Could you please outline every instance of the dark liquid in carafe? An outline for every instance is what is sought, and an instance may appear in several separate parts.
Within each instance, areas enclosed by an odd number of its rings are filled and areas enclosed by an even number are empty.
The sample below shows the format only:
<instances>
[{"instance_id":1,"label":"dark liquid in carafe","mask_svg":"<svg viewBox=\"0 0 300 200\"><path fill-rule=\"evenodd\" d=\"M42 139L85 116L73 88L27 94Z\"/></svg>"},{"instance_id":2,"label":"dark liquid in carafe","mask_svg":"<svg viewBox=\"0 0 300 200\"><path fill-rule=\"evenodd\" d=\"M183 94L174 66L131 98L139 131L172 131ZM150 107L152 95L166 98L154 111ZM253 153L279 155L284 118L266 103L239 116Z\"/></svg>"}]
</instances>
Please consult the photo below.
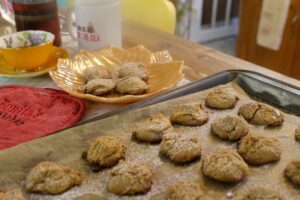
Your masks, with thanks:
<instances>
[{"instance_id":1,"label":"dark liquid in carafe","mask_svg":"<svg viewBox=\"0 0 300 200\"><path fill-rule=\"evenodd\" d=\"M55 38L54 45L57 46L61 46L60 25L59 26L58 10L57 6L56 1L47 0L37 1L33 3L19 3L18 0L13 1L13 6L14 12L17 31L30 30L42 30L50 32L54 34Z\"/></svg>"}]
</instances>

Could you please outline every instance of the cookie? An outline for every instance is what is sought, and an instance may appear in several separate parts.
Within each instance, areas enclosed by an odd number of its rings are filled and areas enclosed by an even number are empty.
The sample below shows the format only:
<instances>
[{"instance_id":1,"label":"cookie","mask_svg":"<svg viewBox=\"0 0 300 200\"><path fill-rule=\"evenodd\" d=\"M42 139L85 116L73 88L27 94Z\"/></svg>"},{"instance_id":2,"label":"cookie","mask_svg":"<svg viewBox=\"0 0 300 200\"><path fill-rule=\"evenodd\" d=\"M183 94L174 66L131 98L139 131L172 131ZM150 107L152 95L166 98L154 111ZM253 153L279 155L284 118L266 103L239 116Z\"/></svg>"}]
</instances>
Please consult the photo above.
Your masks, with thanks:
<instances>
[{"instance_id":1,"label":"cookie","mask_svg":"<svg viewBox=\"0 0 300 200\"><path fill-rule=\"evenodd\" d=\"M25 199L20 189L4 190L3 191L0 187L0 200L25 200Z\"/></svg>"},{"instance_id":2,"label":"cookie","mask_svg":"<svg viewBox=\"0 0 300 200\"><path fill-rule=\"evenodd\" d=\"M208 94L205 100L205 103L207 107L214 109L218 109L222 110L234 108L235 105L238 100L238 97L235 95L223 89L219 88L215 89Z\"/></svg>"},{"instance_id":3,"label":"cookie","mask_svg":"<svg viewBox=\"0 0 300 200\"><path fill-rule=\"evenodd\" d=\"M223 117L218 117L217 119L212 122L211 127L212 133L213 133L220 138L224 140L235 141L248 134L249 130L249 127L247 123L244 119L237 116L231 115L227 115Z\"/></svg>"},{"instance_id":4,"label":"cookie","mask_svg":"<svg viewBox=\"0 0 300 200\"><path fill-rule=\"evenodd\" d=\"M105 196L100 196L95 194L89 193L85 194L84 194L80 196L78 196L71 200L109 200L109 198L104 195Z\"/></svg>"},{"instance_id":5,"label":"cookie","mask_svg":"<svg viewBox=\"0 0 300 200\"><path fill-rule=\"evenodd\" d=\"M202 165L202 173L206 176L211 178L217 181L228 183L236 183L241 181L247 176L248 172L248 166L240 156L240 155L233 150L228 148L224 148L226 149L220 149L204 157Z\"/></svg>"},{"instance_id":6,"label":"cookie","mask_svg":"<svg viewBox=\"0 0 300 200\"><path fill-rule=\"evenodd\" d=\"M284 114L278 110L268 105L262 103L256 102L252 102L244 105L240 107L239 112L240 115L246 119L249 123L257 125L277 126L282 125L282 124L284 120Z\"/></svg>"},{"instance_id":7,"label":"cookie","mask_svg":"<svg viewBox=\"0 0 300 200\"><path fill-rule=\"evenodd\" d=\"M203 108L202 104L183 104L175 106L173 109L172 108L170 119L172 123L190 126L199 126L205 124L208 120L208 115L206 111Z\"/></svg>"},{"instance_id":8,"label":"cookie","mask_svg":"<svg viewBox=\"0 0 300 200\"><path fill-rule=\"evenodd\" d=\"M110 79L95 79L88 81L85 87L85 93L90 94L97 96L100 96L106 94L110 92L114 89L115 85L115 84L114 80Z\"/></svg>"},{"instance_id":9,"label":"cookie","mask_svg":"<svg viewBox=\"0 0 300 200\"><path fill-rule=\"evenodd\" d=\"M120 164L113 169L111 173L111 178L109 181L108 186L108 190L112 193L116 194L117 195L134 195L148 192L151 189L152 185L152 173L150 169L145 165L143 165L135 163L125 163L125 162Z\"/></svg>"},{"instance_id":10,"label":"cookie","mask_svg":"<svg viewBox=\"0 0 300 200\"><path fill-rule=\"evenodd\" d=\"M295 131L295 137L296 141L299 141L300 143L300 125Z\"/></svg>"},{"instance_id":11,"label":"cookie","mask_svg":"<svg viewBox=\"0 0 300 200\"><path fill-rule=\"evenodd\" d=\"M87 152L86 158L89 164L94 165L96 165L102 168L106 168L111 167L115 165L122 159L125 157L126 148L124 144L122 142L120 138L111 136L101 136L97 138L90 144L90 145Z\"/></svg>"},{"instance_id":12,"label":"cookie","mask_svg":"<svg viewBox=\"0 0 300 200\"><path fill-rule=\"evenodd\" d=\"M112 77L112 75L110 71L106 68L102 66L96 66L94 67L88 67L84 72L84 80L87 82L91 80L98 79L111 79Z\"/></svg>"},{"instance_id":13,"label":"cookie","mask_svg":"<svg viewBox=\"0 0 300 200\"><path fill-rule=\"evenodd\" d=\"M165 196L165 200L201 200L202 197L204 193L201 188L199 184L195 182L187 181L181 181L172 185L167 188Z\"/></svg>"},{"instance_id":14,"label":"cookie","mask_svg":"<svg viewBox=\"0 0 300 200\"><path fill-rule=\"evenodd\" d=\"M278 139L272 137L268 137L261 135L251 133L241 139L238 148L238 152L242 157L248 164L257 165L261 165L277 161L280 159L281 153L282 151L280 143Z\"/></svg>"},{"instance_id":15,"label":"cookie","mask_svg":"<svg viewBox=\"0 0 300 200\"><path fill-rule=\"evenodd\" d=\"M299 186L300 186L300 159L296 159L298 160L294 160L290 162L287 166L284 171L284 173L287 179L288 179L293 183Z\"/></svg>"},{"instance_id":16,"label":"cookie","mask_svg":"<svg viewBox=\"0 0 300 200\"><path fill-rule=\"evenodd\" d=\"M160 153L161 153L167 157L173 162L182 164L185 163L190 162L199 158L200 158L201 154L201 145L200 140L198 137L190 135L174 133L173 132L164 135L160 147Z\"/></svg>"},{"instance_id":17,"label":"cookie","mask_svg":"<svg viewBox=\"0 0 300 200\"><path fill-rule=\"evenodd\" d=\"M81 184L83 180L83 176L81 175L80 171L64 166L58 163L48 161L44 161L32 168L26 177L26 181L25 182L27 191L32 192L47 194L59 194L64 192L74 186Z\"/></svg>"},{"instance_id":18,"label":"cookie","mask_svg":"<svg viewBox=\"0 0 300 200\"><path fill-rule=\"evenodd\" d=\"M144 65L140 63L125 63L119 70L119 78L123 78L131 76L137 77L145 81L148 79L148 75L147 73Z\"/></svg>"},{"instance_id":19,"label":"cookie","mask_svg":"<svg viewBox=\"0 0 300 200\"><path fill-rule=\"evenodd\" d=\"M124 78L119 80L117 83L116 87L116 91L120 93L121 94L138 95L146 93L146 92L148 88L147 84L141 79L137 77L126 77Z\"/></svg>"},{"instance_id":20,"label":"cookie","mask_svg":"<svg viewBox=\"0 0 300 200\"><path fill-rule=\"evenodd\" d=\"M281 196L280 194L273 190L265 188L260 187L249 190L245 195L241 196L243 197L238 198L238 200L284 200Z\"/></svg>"},{"instance_id":21,"label":"cookie","mask_svg":"<svg viewBox=\"0 0 300 200\"><path fill-rule=\"evenodd\" d=\"M161 141L163 136L166 132L172 128L171 122L170 122L169 118L166 117L162 114L160 113L155 115L148 118L144 123L140 123L138 128L132 132L132 136L136 139L143 142L155 143Z\"/></svg>"}]
</instances>

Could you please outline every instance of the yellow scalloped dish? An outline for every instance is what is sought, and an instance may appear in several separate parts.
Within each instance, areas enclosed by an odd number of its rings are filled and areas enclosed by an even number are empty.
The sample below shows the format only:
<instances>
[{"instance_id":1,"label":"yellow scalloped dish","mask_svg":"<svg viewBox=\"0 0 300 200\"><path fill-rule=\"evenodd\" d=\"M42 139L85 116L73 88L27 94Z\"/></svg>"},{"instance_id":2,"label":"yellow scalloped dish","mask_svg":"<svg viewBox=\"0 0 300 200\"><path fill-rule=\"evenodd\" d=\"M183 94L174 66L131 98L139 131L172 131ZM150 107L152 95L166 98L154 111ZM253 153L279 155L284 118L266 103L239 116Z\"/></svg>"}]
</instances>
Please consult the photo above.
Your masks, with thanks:
<instances>
[{"instance_id":1,"label":"yellow scalloped dish","mask_svg":"<svg viewBox=\"0 0 300 200\"><path fill-rule=\"evenodd\" d=\"M60 59L56 70L51 71L50 75L54 82L63 90L74 96L96 102L111 103L129 103L138 101L147 98L156 94L170 89L176 86L181 81L184 76L182 72L183 65L183 61L174 61L168 51L162 51L153 53L142 46L137 46L126 50L114 47L108 47L99 51L92 52L88 51L81 51L76 55L74 59ZM140 69L136 71L132 70L133 68Z\"/></svg>"}]
</instances>

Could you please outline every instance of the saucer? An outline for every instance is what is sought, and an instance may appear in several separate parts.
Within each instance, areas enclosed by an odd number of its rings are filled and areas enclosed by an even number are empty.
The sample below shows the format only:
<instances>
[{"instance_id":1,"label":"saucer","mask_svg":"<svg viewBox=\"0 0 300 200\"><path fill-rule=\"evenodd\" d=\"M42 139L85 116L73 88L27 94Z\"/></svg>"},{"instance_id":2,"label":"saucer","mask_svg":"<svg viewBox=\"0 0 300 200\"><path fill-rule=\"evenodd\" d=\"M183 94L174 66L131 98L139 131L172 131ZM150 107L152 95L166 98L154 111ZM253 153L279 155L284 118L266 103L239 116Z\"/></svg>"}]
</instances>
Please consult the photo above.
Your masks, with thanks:
<instances>
[{"instance_id":1,"label":"saucer","mask_svg":"<svg viewBox=\"0 0 300 200\"><path fill-rule=\"evenodd\" d=\"M43 75L47 73L52 70L56 69L57 65L57 62L59 58L67 58L69 57L68 53L65 49L53 46L52 48L52 52L49 59L48 60L45 64L34 71L24 71L16 69L15 69L8 64L1 53L0 54L0 77L4 77L23 78L30 78ZM37 55L32 55L35 56L39 56Z\"/></svg>"}]
</instances>

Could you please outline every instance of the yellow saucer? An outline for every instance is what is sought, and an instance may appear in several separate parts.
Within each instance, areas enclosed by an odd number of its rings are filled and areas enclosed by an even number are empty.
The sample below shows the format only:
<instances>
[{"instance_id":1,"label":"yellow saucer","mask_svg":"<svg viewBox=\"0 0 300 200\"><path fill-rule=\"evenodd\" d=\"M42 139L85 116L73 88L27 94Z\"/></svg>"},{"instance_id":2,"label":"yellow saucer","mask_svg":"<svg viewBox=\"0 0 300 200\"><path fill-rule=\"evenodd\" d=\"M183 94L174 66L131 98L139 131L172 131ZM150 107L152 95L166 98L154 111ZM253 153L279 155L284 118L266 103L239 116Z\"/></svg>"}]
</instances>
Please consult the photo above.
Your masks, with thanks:
<instances>
[{"instance_id":1,"label":"yellow saucer","mask_svg":"<svg viewBox=\"0 0 300 200\"><path fill-rule=\"evenodd\" d=\"M7 64L2 54L0 52L0 77L4 77L23 78L29 78L43 75L54 69L56 69L57 65L57 62L59 58L67 58L69 57L68 53L65 49L53 46L51 52L52 50L50 57L46 63L35 71L23 71L16 69L15 69ZM31 55L34 56L39 56L37 55Z\"/></svg>"}]
</instances>

